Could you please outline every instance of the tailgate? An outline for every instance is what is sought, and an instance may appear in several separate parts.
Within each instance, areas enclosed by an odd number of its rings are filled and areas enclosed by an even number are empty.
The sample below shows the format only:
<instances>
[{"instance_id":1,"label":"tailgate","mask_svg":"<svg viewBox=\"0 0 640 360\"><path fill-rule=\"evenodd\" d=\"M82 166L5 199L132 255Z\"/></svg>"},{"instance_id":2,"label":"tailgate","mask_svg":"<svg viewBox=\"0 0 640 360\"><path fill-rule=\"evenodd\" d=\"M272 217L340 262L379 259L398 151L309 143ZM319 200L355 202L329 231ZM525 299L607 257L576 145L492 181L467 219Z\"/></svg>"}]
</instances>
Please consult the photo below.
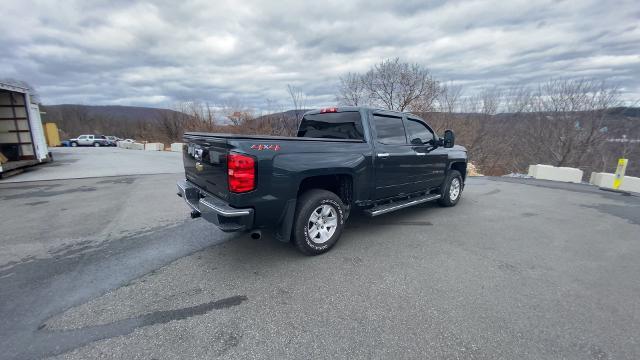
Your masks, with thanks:
<instances>
[{"instance_id":1,"label":"tailgate","mask_svg":"<svg viewBox=\"0 0 640 360\"><path fill-rule=\"evenodd\" d=\"M185 136L186 145L183 150L184 165L186 178L208 192L213 194L223 199L228 199L229 193L227 179L227 171L226 156L229 150L228 140L223 137L215 137Z\"/></svg>"}]
</instances>

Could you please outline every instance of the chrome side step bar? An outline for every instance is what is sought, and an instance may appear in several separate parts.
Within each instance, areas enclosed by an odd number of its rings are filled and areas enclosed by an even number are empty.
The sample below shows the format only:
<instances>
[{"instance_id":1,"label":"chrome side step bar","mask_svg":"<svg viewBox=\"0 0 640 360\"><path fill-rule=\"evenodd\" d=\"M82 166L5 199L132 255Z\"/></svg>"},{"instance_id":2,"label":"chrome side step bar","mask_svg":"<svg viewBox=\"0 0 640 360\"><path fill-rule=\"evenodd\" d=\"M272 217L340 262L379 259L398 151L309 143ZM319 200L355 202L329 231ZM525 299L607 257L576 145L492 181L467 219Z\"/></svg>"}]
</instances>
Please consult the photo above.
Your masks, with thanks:
<instances>
[{"instance_id":1,"label":"chrome side step bar","mask_svg":"<svg viewBox=\"0 0 640 360\"><path fill-rule=\"evenodd\" d=\"M408 207L419 204L439 199L441 198L441 194L431 194L423 196L409 199L406 200L393 202L388 204L378 205L370 209L364 210L364 211L368 216L373 217Z\"/></svg>"}]
</instances>

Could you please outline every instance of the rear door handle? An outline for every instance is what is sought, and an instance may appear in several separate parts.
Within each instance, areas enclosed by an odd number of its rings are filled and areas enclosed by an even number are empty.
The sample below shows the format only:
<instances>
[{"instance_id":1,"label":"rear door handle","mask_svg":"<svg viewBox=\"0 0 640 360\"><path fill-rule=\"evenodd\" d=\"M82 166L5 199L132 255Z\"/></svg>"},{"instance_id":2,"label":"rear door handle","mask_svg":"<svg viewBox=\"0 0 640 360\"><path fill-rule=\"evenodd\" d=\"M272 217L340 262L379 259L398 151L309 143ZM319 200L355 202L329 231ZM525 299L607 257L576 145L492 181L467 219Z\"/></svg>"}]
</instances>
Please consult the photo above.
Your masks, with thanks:
<instances>
[{"instance_id":1,"label":"rear door handle","mask_svg":"<svg viewBox=\"0 0 640 360\"><path fill-rule=\"evenodd\" d=\"M382 158L390 157L388 156L391 154L387 153L379 153L378 152L377 157Z\"/></svg>"}]
</instances>

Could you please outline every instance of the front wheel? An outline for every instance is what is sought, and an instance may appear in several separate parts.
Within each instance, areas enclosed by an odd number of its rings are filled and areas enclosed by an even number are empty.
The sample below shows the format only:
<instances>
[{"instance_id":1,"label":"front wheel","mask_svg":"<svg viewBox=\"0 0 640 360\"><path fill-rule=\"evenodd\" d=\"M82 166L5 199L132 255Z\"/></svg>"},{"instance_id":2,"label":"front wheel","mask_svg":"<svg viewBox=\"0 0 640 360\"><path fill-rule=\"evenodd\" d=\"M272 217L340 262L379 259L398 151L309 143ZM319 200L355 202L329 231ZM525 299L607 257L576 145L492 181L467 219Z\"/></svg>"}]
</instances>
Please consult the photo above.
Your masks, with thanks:
<instances>
[{"instance_id":1,"label":"front wheel","mask_svg":"<svg viewBox=\"0 0 640 360\"><path fill-rule=\"evenodd\" d=\"M461 175L459 171L455 170L450 170L445 180L441 189L441 198L437 201L441 206L448 207L455 206L460 199L462 194L463 186L463 180Z\"/></svg>"},{"instance_id":2,"label":"front wheel","mask_svg":"<svg viewBox=\"0 0 640 360\"><path fill-rule=\"evenodd\" d=\"M75 142L71 142L70 145L72 147L76 147L79 145Z\"/></svg>"},{"instance_id":3,"label":"front wheel","mask_svg":"<svg viewBox=\"0 0 640 360\"><path fill-rule=\"evenodd\" d=\"M319 255L331 249L338 240L344 227L345 211L345 206L337 195L329 191L323 190L316 189L305 192L299 199L295 217L293 239L296 246L301 252L307 255Z\"/></svg>"}]
</instances>

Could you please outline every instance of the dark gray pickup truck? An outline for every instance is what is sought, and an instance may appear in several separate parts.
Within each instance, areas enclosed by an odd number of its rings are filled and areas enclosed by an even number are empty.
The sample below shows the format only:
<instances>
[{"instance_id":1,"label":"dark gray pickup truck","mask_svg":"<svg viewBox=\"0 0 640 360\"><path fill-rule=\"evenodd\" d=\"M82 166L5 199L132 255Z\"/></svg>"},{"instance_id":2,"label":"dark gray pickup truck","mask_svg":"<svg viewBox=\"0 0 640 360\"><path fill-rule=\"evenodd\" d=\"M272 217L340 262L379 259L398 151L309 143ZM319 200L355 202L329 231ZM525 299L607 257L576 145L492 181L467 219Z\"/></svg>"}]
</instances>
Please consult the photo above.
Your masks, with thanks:
<instances>
[{"instance_id":1,"label":"dark gray pickup truck","mask_svg":"<svg viewBox=\"0 0 640 360\"><path fill-rule=\"evenodd\" d=\"M466 175L467 153L465 148L454 145L453 131L446 130L442 139L420 118L413 114L359 107L340 107L309 111L304 115L296 137L260 136L192 132L184 135L184 163L186 179L177 182L178 193L190 207L192 217L201 217L215 224L223 231L250 231L253 238L259 238L263 229L273 230L279 240L293 242L304 254L315 255L328 251L338 240L350 212L357 207L371 217L435 199L443 206L453 206L460 200Z\"/></svg>"}]
</instances>

